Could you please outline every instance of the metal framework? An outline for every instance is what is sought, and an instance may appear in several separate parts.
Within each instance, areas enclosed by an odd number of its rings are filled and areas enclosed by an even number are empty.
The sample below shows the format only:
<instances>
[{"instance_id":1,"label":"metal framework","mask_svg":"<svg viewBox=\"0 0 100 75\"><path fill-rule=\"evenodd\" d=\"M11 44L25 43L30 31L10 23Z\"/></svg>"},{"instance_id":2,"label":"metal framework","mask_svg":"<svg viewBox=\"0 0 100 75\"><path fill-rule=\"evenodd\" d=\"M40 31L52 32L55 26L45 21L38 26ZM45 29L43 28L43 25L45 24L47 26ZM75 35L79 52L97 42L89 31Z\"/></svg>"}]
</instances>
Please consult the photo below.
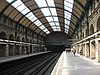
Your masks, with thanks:
<instances>
[{"instance_id":1,"label":"metal framework","mask_svg":"<svg viewBox=\"0 0 100 75\"><path fill-rule=\"evenodd\" d=\"M48 0L45 0L45 1L47 5L48 6L43 7L39 7L35 1L36 0L19 0L23 2L23 3L27 8L25 8L20 12L20 11L16 9L18 8L13 8L15 7L11 5L17 1L18 0L12 0L12 2L6 2L10 0L5 1L7 0L1 0L0 3L1 5L1 3L5 3L5 5L1 8L0 9L0 18L2 14L6 15L7 16L18 23L16 23L16 29L15 27L16 33L15 33L16 35L15 36L17 37L17 33L19 26L19 24L21 24L26 27L26 32L30 29L37 33L38 34L42 36L45 36L47 32L48 31L43 31L47 29L49 32L53 32L53 28L51 27L59 27L56 24L56 23L59 23L59 26L61 30L61 32L69 32L67 33L69 36L73 36L77 35L74 33L77 32L77 27L78 29L79 25L78 23L80 23L82 19L81 17L83 16L83 15L87 17L87 10L86 12L87 8L86 7L90 4L88 3L92 1L90 0L82 0L84 1L78 0L74 0L74 3L71 3L70 0L66 0L60 1L60 2L59 4L59 0L56 0L54 1L55 7L54 6L49 6L48 2L46 1ZM31 12L38 18L33 21L32 21L27 18L31 17L32 16L26 17L26 14L27 16L30 12L31 14ZM50 14L51 15L45 16L41 10L43 9L47 9L48 7ZM53 15L50 9L54 9L54 8L56 9L57 15ZM71 18L69 17L65 18L64 13L65 10L68 14L71 14ZM64 5L64 1L74 6L72 7L74 8L69 7L71 6L65 5ZM28 8L30 11L26 12L28 13L22 14L21 12L25 10ZM39 26L34 23L39 20L42 24L39 25ZM49 21L45 18L47 18L50 17L54 20L53 21L47 22ZM64 20L71 22L69 23L71 24L66 24ZM72 10L72 12L67 9L64 8L64 6ZM41 29L40 28L43 24L45 28ZM54 18L58 18L58 22L57 21L56 22ZM51 26L50 23L53 23L54 21L54 25ZM13 17L12 15L15 11L15 15ZM68 26L70 27L68 28L66 28L65 25ZM8 11L9 11L9 13L5 13ZM19 7L22 5L17 6ZM31 3L32 2L34 3Z\"/></svg>"}]
</instances>

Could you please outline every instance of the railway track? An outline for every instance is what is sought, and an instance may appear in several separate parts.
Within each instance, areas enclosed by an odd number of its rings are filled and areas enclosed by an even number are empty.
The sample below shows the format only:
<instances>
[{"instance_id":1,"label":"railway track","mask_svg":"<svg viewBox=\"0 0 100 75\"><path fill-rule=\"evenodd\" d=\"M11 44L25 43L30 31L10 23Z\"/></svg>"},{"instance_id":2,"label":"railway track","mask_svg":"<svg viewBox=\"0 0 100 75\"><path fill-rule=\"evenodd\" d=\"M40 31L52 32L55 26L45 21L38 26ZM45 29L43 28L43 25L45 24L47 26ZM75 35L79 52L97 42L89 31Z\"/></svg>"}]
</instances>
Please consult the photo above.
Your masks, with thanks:
<instances>
[{"instance_id":1,"label":"railway track","mask_svg":"<svg viewBox=\"0 0 100 75\"><path fill-rule=\"evenodd\" d=\"M22 60L19 60L13 63L14 62L11 62L7 64L8 63L2 64L0 64L1 68L2 68L4 69L0 69L0 75L50 75L51 72L53 68L61 54L62 53L51 53L53 52L41 55L34 57L35 56L26 59L26 58Z\"/></svg>"}]
</instances>

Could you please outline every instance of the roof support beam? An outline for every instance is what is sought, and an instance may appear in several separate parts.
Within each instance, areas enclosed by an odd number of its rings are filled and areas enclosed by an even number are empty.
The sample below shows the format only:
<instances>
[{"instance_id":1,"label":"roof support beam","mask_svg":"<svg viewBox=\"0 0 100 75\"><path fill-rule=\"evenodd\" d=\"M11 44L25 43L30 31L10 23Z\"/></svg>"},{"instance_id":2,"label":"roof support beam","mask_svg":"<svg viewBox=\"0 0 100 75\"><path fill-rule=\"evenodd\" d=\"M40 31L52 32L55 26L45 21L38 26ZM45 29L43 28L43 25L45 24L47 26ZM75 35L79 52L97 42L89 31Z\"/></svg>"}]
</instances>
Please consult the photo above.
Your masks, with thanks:
<instances>
[{"instance_id":1,"label":"roof support beam","mask_svg":"<svg viewBox=\"0 0 100 75\"><path fill-rule=\"evenodd\" d=\"M88 12L90 11L88 11L90 7L91 0L88 0L85 6L84 5L84 10L81 15L80 18L81 22L83 19L85 15L87 23L88 30L89 32L89 27L88 16ZM73 39L74 38L76 34L74 33L76 32L78 27L79 27L78 24L79 26L78 21L76 25L76 26L72 35ZM83 13L84 13L84 14L83 15ZM88 34L89 34L89 33L88 32Z\"/></svg>"},{"instance_id":2,"label":"roof support beam","mask_svg":"<svg viewBox=\"0 0 100 75\"><path fill-rule=\"evenodd\" d=\"M10 5L11 7L11 3L12 4L18 0L14 0L6 6L5 7L0 13L0 18L1 16Z\"/></svg>"}]
</instances>

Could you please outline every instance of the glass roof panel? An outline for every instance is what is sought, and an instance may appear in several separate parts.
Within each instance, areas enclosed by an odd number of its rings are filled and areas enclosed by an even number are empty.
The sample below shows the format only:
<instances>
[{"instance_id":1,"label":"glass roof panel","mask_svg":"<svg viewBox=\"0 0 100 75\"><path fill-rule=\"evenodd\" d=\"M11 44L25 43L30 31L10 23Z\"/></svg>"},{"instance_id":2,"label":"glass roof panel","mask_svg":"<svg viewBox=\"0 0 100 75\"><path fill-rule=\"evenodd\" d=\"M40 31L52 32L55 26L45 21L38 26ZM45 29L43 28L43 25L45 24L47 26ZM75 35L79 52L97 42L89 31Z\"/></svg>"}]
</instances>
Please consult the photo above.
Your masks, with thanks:
<instances>
[{"instance_id":1,"label":"glass roof panel","mask_svg":"<svg viewBox=\"0 0 100 75\"><path fill-rule=\"evenodd\" d=\"M58 28L54 25L51 27L54 29Z\"/></svg>"},{"instance_id":2,"label":"glass roof panel","mask_svg":"<svg viewBox=\"0 0 100 75\"><path fill-rule=\"evenodd\" d=\"M49 22L50 25L54 25L54 22Z\"/></svg>"},{"instance_id":3,"label":"glass roof panel","mask_svg":"<svg viewBox=\"0 0 100 75\"><path fill-rule=\"evenodd\" d=\"M22 10L21 13L25 14L24 15L31 10L28 9L26 8Z\"/></svg>"},{"instance_id":4,"label":"glass roof panel","mask_svg":"<svg viewBox=\"0 0 100 75\"><path fill-rule=\"evenodd\" d=\"M53 21L52 17L47 17L45 18L49 21L47 22Z\"/></svg>"},{"instance_id":5,"label":"glass roof panel","mask_svg":"<svg viewBox=\"0 0 100 75\"><path fill-rule=\"evenodd\" d=\"M54 6L55 8L54 0L47 0L48 5L50 6Z\"/></svg>"},{"instance_id":6,"label":"glass roof panel","mask_svg":"<svg viewBox=\"0 0 100 75\"><path fill-rule=\"evenodd\" d=\"M51 15L49 9L48 8L45 8L41 9L41 10L45 16Z\"/></svg>"},{"instance_id":7,"label":"glass roof panel","mask_svg":"<svg viewBox=\"0 0 100 75\"><path fill-rule=\"evenodd\" d=\"M33 15L33 13L31 11L30 13L25 16L28 17L29 17Z\"/></svg>"},{"instance_id":8,"label":"glass roof panel","mask_svg":"<svg viewBox=\"0 0 100 75\"><path fill-rule=\"evenodd\" d=\"M53 17L55 22L56 20L58 23L58 17Z\"/></svg>"},{"instance_id":9,"label":"glass roof panel","mask_svg":"<svg viewBox=\"0 0 100 75\"><path fill-rule=\"evenodd\" d=\"M58 16L57 15L57 13L55 8L50 8L52 15Z\"/></svg>"},{"instance_id":10,"label":"glass roof panel","mask_svg":"<svg viewBox=\"0 0 100 75\"><path fill-rule=\"evenodd\" d=\"M51 32L48 31L45 33L49 34Z\"/></svg>"},{"instance_id":11,"label":"glass roof panel","mask_svg":"<svg viewBox=\"0 0 100 75\"><path fill-rule=\"evenodd\" d=\"M54 31L61 31L60 28L54 28Z\"/></svg>"},{"instance_id":12,"label":"glass roof panel","mask_svg":"<svg viewBox=\"0 0 100 75\"><path fill-rule=\"evenodd\" d=\"M57 29L60 29L60 27L57 27Z\"/></svg>"},{"instance_id":13,"label":"glass roof panel","mask_svg":"<svg viewBox=\"0 0 100 75\"><path fill-rule=\"evenodd\" d=\"M46 32L47 32L47 29L42 30Z\"/></svg>"},{"instance_id":14,"label":"glass roof panel","mask_svg":"<svg viewBox=\"0 0 100 75\"><path fill-rule=\"evenodd\" d=\"M50 33L46 28L42 30L48 34Z\"/></svg>"},{"instance_id":15,"label":"glass roof panel","mask_svg":"<svg viewBox=\"0 0 100 75\"><path fill-rule=\"evenodd\" d=\"M59 23L56 23L57 26L59 26Z\"/></svg>"},{"instance_id":16,"label":"glass roof panel","mask_svg":"<svg viewBox=\"0 0 100 75\"><path fill-rule=\"evenodd\" d=\"M23 4L18 7L16 8L20 11L21 11L26 8L28 8Z\"/></svg>"},{"instance_id":17,"label":"glass roof panel","mask_svg":"<svg viewBox=\"0 0 100 75\"><path fill-rule=\"evenodd\" d=\"M38 18L34 17L30 20L33 22L37 20L37 19Z\"/></svg>"},{"instance_id":18,"label":"glass roof panel","mask_svg":"<svg viewBox=\"0 0 100 75\"><path fill-rule=\"evenodd\" d=\"M43 7L47 6L47 5L45 1L46 0L35 0L36 4L37 3L39 7Z\"/></svg>"},{"instance_id":19,"label":"glass roof panel","mask_svg":"<svg viewBox=\"0 0 100 75\"><path fill-rule=\"evenodd\" d=\"M22 2L19 0L18 0L12 4L15 8L20 6L21 4L22 6ZM7 0L7 1L8 1L9 0Z\"/></svg>"},{"instance_id":20,"label":"glass roof panel","mask_svg":"<svg viewBox=\"0 0 100 75\"><path fill-rule=\"evenodd\" d=\"M41 25L40 27L42 30L45 29L44 25Z\"/></svg>"},{"instance_id":21,"label":"glass roof panel","mask_svg":"<svg viewBox=\"0 0 100 75\"><path fill-rule=\"evenodd\" d=\"M38 20L34 22L37 26L40 26L42 23Z\"/></svg>"},{"instance_id":22,"label":"glass roof panel","mask_svg":"<svg viewBox=\"0 0 100 75\"><path fill-rule=\"evenodd\" d=\"M71 22L67 20L68 19L70 20L71 16L71 13L70 13L66 11L64 11L65 19L66 17L67 19L66 18L65 21L65 32L68 33L69 26L68 26L70 23ZM72 12L73 2L73 0L64 0L64 9L68 10L68 11ZM70 3L69 4L69 2L70 2ZM67 25L66 26L66 24L67 24Z\"/></svg>"},{"instance_id":23,"label":"glass roof panel","mask_svg":"<svg viewBox=\"0 0 100 75\"><path fill-rule=\"evenodd\" d=\"M8 1L10 3L15 0L5 0Z\"/></svg>"}]
</instances>

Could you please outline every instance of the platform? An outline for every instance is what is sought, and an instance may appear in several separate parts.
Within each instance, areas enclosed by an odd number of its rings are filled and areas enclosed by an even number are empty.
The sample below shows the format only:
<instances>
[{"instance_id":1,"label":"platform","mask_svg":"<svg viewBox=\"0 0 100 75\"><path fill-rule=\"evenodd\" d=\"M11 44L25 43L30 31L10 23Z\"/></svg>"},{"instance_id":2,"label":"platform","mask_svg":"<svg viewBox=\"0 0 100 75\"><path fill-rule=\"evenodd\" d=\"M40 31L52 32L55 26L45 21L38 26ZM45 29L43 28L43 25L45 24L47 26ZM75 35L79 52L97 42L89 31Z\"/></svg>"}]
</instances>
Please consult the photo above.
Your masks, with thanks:
<instances>
[{"instance_id":1,"label":"platform","mask_svg":"<svg viewBox=\"0 0 100 75\"><path fill-rule=\"evenodd\" d=\"M45 52L40 52L27 55L28 54L20 55L12 56L4 57L0 57L0 63L2 63L15 60L25 58L32 56L33 56L46 53L50 52L52 51L43 51Z\"/></svg>"},{"instance_id":2,"label":"platform","mask_svg":"<svg viewBox=\"0 0 100 75\"><path fill-rule=\"evenodd\" d=\"M75 56L70 52L67 53L64 51L59 59L52 72L51 75L100 75L100 63L98 63L93 60L91 60L82 56L78 55L75 55Z\"/></svg>"}]
</instances>

